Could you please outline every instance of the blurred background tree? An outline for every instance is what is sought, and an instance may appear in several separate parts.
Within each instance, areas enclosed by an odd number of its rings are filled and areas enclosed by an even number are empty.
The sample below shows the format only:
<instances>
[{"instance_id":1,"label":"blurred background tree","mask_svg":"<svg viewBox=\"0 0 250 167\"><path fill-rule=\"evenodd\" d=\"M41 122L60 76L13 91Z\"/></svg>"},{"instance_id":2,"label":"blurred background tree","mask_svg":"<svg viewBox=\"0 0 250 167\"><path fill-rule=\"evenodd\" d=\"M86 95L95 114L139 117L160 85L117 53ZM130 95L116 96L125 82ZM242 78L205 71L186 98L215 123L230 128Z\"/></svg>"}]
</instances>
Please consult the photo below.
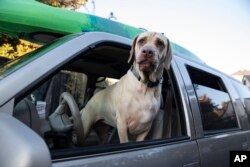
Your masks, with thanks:
<instances>
[{"instance_id":1,"label":"blurred background tree","mask_svg":"<svg viewBox=\"0 0 250 167\"><path fill-rule=\"evenodd\" d=\"M42 46L42 45L34 43L15 37L10 36L6 34L0 33L0 57L5 57L9 59L13 59L17 57L21 56L34 50ZM42 3L48 4L48 5L56 7L64 8L72 10L76 10L83 6L85 6L88 1L89 0L36 0Z\"/></svg>"},{"instance_id":2,"label":"blurred background tree","mask_svg":"<svg viewBox=\"0 0 250 167\"><path fill-rule=\"evenodd\" d=\"M37 44L14 37L6 34L0 33L0 57L4 57L9 59L13 59L23 55L36 49L40 47L42 45Z\"/></svg>"},{"instance_id":3,"label":"blurred background tree","mask_svg":"<svg viewBox=\"0 0 250 167\"><path fill-rule=\"evenodd\" d=\"M84 6L87 2L89 0L38 0L38 1L52 6L57 7L65 8L74 10L78 9L82 6Z\"/></svg>"}]
</instances>

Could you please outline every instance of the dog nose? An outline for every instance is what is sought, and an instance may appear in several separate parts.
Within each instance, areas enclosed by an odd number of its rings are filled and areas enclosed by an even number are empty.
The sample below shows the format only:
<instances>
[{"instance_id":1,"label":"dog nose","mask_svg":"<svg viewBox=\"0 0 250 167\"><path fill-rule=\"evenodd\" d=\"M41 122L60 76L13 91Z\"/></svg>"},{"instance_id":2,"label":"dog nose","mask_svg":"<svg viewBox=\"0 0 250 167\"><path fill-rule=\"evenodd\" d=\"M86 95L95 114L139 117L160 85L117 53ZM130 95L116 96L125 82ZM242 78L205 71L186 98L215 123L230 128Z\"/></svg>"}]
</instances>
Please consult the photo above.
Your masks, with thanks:
<instances>
[{"instance_id":1,"label":"dog nose","mask_svg":"<svg viewBox=\"0 0 250 167\"><path fill-rule=\"evenodd\" d=\"M146 56L152 57L154 55L154 51L153 50L149 48L146 48L142 50L142 53Z\"/></svg>"}]
</instances>

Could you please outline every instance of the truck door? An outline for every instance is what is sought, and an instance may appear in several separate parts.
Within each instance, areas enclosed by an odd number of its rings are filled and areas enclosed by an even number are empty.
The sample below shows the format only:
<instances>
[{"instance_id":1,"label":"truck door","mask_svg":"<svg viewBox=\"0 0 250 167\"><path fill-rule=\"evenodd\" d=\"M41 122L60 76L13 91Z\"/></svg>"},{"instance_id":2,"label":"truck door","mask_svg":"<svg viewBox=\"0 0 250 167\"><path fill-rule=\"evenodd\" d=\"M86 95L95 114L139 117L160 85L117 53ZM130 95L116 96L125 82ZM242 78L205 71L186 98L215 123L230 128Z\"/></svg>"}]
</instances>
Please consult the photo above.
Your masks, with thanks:
<instances>
[{"instance_id":1,"label":"truck door","mask_svg":"<svg viewBox=\"0 0 250 167\"><path fill-rule=\"evenodd\" d=\"M184 78L185 84L188 94L193 116L195 121L194 123L195 125L197 141L200 153L201 161L201 166L206 167L221 167L225 167L229 166L230 151L237 150L242 150L244 145L248 142L247 138L243 131L239 120L237 115L235 111L235 107L228 89L223 79L223 75L220 73L211 69L204 64L204 65L191 62L178 58L178 66L181 71L182 77Z\"/></svg>"},{"instance_id":2,"label":"truck door","mask_svg":"<svg viewBox=\"0 0 250 167\"><path fill-rule=\"evenodd\" d=\"M93 147L87 147L75 150L71 149L69 154L65 149L61 151L51 151L54 166L101 166L145 166L143 167L152 166L160 166L183 167L200 167L200 158L197 143L195 140L195 134L193 121L185 87L177 66L173 60L171 68L168 72L165 71L163 76L164 80L162 84L162 100L163 104L156 119L157 123L154 124L152 134L149 134L148 139L142 142L134 142L122 144L102 145L97 145ZM74 156L82 157L77 159Z\"/></svg>"}]
</instances>

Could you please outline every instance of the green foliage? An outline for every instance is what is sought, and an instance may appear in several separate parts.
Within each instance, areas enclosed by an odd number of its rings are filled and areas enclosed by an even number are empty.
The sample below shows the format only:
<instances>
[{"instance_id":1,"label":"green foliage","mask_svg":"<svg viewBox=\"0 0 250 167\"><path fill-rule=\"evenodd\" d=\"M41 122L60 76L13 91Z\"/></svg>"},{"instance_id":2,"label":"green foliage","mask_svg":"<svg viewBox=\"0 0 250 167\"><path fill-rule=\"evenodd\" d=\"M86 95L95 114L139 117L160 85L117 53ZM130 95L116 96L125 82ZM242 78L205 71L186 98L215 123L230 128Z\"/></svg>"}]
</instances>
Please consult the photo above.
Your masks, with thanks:
<instances>
[{"instance_id":1,"label":"green foliage","mask_svg":"<svg viewBox=\"0 0 250 167\"><path fill-rule=\"evenodd\" d=\"M11 36L1 33L0 34L0 56L5 57L10 59L14 59L15 58L23 55L36 49L40 47L41 45L36 44L22 39L20 39L16 37Z\"/></svg>"}]
</instances>

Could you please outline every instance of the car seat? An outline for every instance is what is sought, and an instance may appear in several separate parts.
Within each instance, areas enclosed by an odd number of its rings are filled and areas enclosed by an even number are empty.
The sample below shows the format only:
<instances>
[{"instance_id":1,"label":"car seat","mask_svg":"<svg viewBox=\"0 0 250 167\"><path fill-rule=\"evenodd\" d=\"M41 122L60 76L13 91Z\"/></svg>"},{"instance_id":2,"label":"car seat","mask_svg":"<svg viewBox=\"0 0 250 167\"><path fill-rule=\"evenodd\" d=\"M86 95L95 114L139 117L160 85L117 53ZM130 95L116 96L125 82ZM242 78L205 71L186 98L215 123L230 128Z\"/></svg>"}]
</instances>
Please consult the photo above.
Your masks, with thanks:
<instances>
[{"instance_id":1,"label":"car seat","mask_svg":"<svg viewBox=\"0 0 250 167\"><path fill-rule=\"evenodd\" d=\"M13 112L13 116L22 122L33 130L39 135L42 136L40 127L41 125L38 113L36 107L31 101L26 98L25 98L18 103L16 105Z\"/></svg>"}]
</instances>

